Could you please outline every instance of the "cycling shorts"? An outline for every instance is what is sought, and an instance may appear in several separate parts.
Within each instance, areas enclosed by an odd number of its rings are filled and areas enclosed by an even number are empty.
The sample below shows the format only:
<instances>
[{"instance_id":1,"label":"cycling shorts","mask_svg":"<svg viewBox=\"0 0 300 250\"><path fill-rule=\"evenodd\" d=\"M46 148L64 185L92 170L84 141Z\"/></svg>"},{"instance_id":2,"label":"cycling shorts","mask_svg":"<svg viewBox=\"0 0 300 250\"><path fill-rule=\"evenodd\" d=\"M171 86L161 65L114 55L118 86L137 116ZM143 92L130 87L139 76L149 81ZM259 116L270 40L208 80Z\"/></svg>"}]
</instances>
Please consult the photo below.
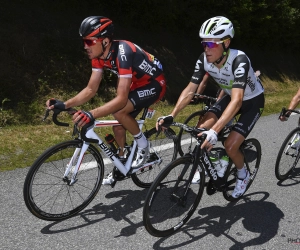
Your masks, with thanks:
<instances>
[{"instance_id":1,"label":"cycling shorts","mask_svg":"<svg viewBox=\"0 0 300 250\"><path fill-rule=\"evenodd\" d=\"M263 111L265 102L264 93L261 93L261 94L251 99L243 101L242 105L240 109L236 115L240 115L236 124L234 125L233 130L244 136L246 138L249 134L253 128L255 124L260 117ZM211 107L208 111L214 113L217 117L219 119L231 100L231 97L228 95L226 95L222 98Z\"/></svg>"},{"instance_id":2,"label":"cycling shorts","mask_svg":"<svg viewBox=\"0 0 300 250\"><path fill-rule=\"evenodd\" d=\"M152 81L148 84L130 91L129 94L128 99L130 100L134 107L134 111L129 114L134 118L139 114L142 109L146 107L150 107L153 104L161 100L164 96L166 90L166 86L165 81L163 74L159 78Z\"/></svg>"}]
</instances>

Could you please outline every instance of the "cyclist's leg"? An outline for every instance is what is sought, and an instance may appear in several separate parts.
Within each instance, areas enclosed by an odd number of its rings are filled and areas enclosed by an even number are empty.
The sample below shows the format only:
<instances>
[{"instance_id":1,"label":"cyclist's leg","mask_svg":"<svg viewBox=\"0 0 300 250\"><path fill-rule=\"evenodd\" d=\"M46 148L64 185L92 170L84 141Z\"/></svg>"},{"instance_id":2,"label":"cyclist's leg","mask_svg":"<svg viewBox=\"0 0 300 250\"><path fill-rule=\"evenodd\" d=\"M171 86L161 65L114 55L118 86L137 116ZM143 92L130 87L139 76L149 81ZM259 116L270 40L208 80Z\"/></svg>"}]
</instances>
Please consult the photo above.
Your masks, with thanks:
<instances>
[{"instance_id":1,"label":"cyclist's leg","mask_svg":"<svg viewBox=\"0 0 300 250\"><path fill-rule=\"evenodd\" d=\"M237 177L236 188L232 194L233 198L237 198L242 195L245 191L250 178L250 173L246 169L244 165L244 159L242 154L239 149L239 148L242 143L252 130L255 124L261 115L264 105L264 95L260 93L260 95L252 99L244 101L241 108L239 112L240 116L237 122L233 127L232 131L228 137L225 142L225 148L228 155L231 158L237 169Z\"/></svg>"},{"instance_id":2,"label":"cyclist's leg","mask_svg":"<svg viewBox=\"0 0 300 250\"><path fill-rule=\"evenodd\" d=\"M138 133L139 129L138 125L136 121L129 113L133 112L134 108L131 102L128 99L127 103L124 108L118 111L113 114L114 118L120 123L123 124L125 123L130 125L128 125L131 129L130 133ZM120 125L113 127L113 131L115 135L115 139L119 147L119 156L123 157L126 138L126 130L124 126ZM103 180L102 184L105 185L114 185L115 181L112 171Z\"/></svg>"},{"instance_id":3,"label":"cyclist's leg","mask_svg":"<svg viewBox=\"0 0 300 250\"><path fill-rule=\"evenodd\" d=\"M113 114L114 116L123 126L126 129L133 135L137 142L138 148L136 159L133 162L132 167L136 168L142 165L147 159L149 152L149 144L146 138L138 126L135 118L140 112L143 108L148 107L163 97L160 93L164 93L165 89L165 85L162 86L160 82L154 80L151 82L141 87L133 89L129 92L128 101L125 107L117 112ZM122 132L124 136L119 139L121 148L124 142L125 144L125 134L120 128L116 128L120 133Z\"/></svg>"}]
</instances>

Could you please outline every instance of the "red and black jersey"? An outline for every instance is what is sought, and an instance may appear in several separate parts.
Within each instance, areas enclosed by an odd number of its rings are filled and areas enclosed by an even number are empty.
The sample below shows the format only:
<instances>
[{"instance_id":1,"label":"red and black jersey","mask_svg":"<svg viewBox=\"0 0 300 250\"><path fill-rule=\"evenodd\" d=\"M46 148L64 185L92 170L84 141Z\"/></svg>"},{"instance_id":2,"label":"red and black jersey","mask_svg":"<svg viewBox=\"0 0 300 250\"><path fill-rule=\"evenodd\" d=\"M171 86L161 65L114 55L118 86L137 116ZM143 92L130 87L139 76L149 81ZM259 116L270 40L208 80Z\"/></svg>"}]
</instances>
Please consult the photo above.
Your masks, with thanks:
<instances>
[{"instance_id":1,"label":"red and black jersey","mask_svg":"<svg viewBox=\"0 0 300 250\"><path fill-rule=\"evenodd\" d=\"M132 78L132 84L129 90L133 90L137 88L145 85L149 83L155 79L159 79L162 74L162 66L160 62L152 55L141 48L137 45L131 42L123 40L113 40L110 50L106 59L102 59L96 58L92 60L92 70L100 70L107 69L118 75L118 77Z\"/></svg>"}]
</instances>

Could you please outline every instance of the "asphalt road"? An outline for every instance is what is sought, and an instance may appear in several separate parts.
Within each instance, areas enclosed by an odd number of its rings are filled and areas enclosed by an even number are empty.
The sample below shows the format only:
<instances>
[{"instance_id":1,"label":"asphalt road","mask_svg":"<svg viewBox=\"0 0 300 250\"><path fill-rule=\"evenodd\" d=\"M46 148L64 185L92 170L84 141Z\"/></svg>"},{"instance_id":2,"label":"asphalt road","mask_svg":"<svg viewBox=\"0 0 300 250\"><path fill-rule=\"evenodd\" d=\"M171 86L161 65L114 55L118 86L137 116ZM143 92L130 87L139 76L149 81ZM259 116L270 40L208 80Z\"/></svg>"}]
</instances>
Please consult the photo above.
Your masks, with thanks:
<instances>
[{"instance_id":1,"label":"asphalt road","mask_svg":"<svg viewBox=\"0 0 300 250\"><path fill-rule=\"evenodd\" d=\"M260 169L254 182L243 198L236 203L228 203L219 192L210 197L205 193L193 217L179 232L172 236L165 238L156 238L149 235L142 225L142 211L144 199L147 191L136 187L131 180L120 182L112 189L106 186L102 187L93 202L83 211L73 218L59 222L52 222L40 220L32 215L25 206L22 193L24 180L28 169L21 169L0 173L0 249L10 250L37 249L51 250L60 249L146 249L300 249L300 226L299 199L300 173L299 168L294 176L281 183L277 181L274 172L274 167L278 151L284 139L291 129L296 127L298 116L292 116L288 122L282 123L277 119L278 115L271 115L260 119L249 137L258 138L262 146L262 160Z\"/></svg>"}]
</instances>

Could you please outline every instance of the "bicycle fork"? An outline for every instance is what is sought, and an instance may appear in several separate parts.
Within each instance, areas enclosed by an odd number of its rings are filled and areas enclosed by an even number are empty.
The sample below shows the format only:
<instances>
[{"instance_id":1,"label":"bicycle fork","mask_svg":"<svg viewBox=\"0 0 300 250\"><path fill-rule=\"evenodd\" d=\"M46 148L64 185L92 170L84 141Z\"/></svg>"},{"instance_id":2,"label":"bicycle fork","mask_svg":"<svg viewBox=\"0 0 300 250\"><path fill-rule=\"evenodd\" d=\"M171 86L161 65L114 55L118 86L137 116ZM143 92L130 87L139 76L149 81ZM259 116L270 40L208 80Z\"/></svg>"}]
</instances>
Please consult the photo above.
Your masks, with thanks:
<instances>
[{"instance_id":1,"label":"bicycle fork","mask_svg":"<svg viewBox=\"0 0 300 250\"><path fill-rule=\"evenodd\" d=\"M184 207L186 204L186 198L190 189L190 186L193 178L197 170L199 161L195 160L196 159L198 159L200 153L199 153L201 149L200 150L200 145L197 145L196 152L196 157L192 157L192 163L193 165L188 178L186 182L187 187L186 185L183 195L181 197L175 194L180 182L184 179L184 175L185 175L189 167L191 162L190 161L186 163L178 178L171 194L171 200ZM201 170L199 169L198 169L199 171Z\"/></svg>"},{"instance_id":2,"label":"bicycle fork","mask_svg":"<svg viewBox=\"0 0 300 250\"><path fill-rule=\"evenodd\" d=\"M71 159L67 165L63 178L64 182L65 182L69 185L73 185L77 180L76 177L78 172L84 155L89 146L89 143L84 142L82 146L82 148L76 148L72 157L71 158ZM70 180L68 177L69 174L72 169L73 169L72 175ZM72 167L75 165L75 168ZM80 155L78 154L80 153ZM79 155L79 158L78 156Z\"/></svg>"}]
</instances>

